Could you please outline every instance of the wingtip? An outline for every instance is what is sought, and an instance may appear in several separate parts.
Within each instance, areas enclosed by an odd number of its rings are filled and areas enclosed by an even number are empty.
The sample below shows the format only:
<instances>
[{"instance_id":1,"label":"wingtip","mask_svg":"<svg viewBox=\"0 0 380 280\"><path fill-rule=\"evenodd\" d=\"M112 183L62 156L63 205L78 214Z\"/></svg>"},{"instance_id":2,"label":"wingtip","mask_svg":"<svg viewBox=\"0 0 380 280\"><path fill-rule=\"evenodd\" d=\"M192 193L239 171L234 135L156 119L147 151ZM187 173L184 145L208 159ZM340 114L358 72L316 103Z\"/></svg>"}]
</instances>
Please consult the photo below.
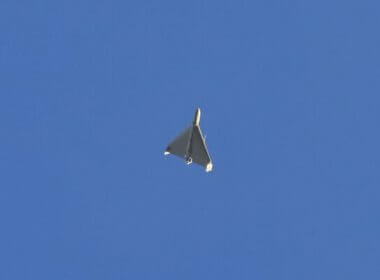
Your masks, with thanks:
<instances>
[{"instance_id":1,"label":"wingtip","mask_svg":"<svg viewBox=\"0 0 380 280\"><path fill-rule=\"evenodd\" d=\"M211 162L207 164L206 167L205 171L208 172L212 171L213 167L213 165Z\"/></svg>"}]
</instances>

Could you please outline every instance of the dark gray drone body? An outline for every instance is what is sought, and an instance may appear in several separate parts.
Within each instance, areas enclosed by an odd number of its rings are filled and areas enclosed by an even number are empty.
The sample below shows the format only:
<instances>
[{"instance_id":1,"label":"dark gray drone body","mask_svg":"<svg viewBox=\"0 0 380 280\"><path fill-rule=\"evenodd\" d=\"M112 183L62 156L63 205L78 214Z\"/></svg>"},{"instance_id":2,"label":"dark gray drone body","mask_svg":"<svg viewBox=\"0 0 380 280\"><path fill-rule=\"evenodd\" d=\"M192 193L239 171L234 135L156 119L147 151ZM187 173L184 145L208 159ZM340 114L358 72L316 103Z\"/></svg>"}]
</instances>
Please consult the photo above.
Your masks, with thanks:
<instances>
[{"instance_id":1,"label":"dark gray drone body","mask_svg":"<svg viewBox=\"0 0 380 280\"><path fill-rule=\"evenodd\" d=\"M195 113L193 124L188 128L181 134L170 143L166 149L165 155L173 154L184 159L187 164L196 163L204 167L206 172L210 172L213 167L212 162L205 143L205 138L204 138L199 125L200 121L201 112L199 108L198 108Z\"/></svg>"}]
</instances>

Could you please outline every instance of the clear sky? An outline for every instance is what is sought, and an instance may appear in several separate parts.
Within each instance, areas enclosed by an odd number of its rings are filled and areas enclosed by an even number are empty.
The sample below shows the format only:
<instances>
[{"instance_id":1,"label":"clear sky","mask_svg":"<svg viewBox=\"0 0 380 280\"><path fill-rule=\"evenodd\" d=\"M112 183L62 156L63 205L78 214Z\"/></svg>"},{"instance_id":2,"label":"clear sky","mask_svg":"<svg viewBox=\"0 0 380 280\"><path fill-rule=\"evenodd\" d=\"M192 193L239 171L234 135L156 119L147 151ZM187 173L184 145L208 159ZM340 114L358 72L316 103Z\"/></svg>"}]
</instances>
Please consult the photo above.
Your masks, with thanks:
<instances>
[{"instance_id":1,"label":"clear sky","mask_svg":"<svg viewBox=\"0 0 380 280\"><path fill-rule=\"evenodd\" d=\"M380 111L380 25L378 1L240 1L211 0L173 1L108 1L104 0L82 1L19 1L1 0L0 8L0 280L129 279L219 279L312 279L380 279L380 136L379 129ZM208 174L199 166L188 166L180 159L163 155L166 144L192 122L194 109L199 106L202 110L201 124L214 164L214 171Z\"/></svg>"}]
</instances>

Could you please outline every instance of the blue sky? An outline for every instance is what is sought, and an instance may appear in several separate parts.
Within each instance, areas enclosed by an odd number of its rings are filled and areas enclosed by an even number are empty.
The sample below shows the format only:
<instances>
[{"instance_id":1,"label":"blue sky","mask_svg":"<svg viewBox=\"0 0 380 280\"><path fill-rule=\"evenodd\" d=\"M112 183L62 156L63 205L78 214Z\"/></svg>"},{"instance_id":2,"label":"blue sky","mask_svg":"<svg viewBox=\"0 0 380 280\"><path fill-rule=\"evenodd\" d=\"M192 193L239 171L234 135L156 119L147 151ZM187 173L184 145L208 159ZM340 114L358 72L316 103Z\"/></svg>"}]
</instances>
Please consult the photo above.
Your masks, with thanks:
<instances>
[{"instance_id":1,"label":"blue sky","mask_svg":"<svg viewBox=\"0 0 380 280\"><path fill-rule=\"evenodd\" d=\"M380 204L380 154L379 143L380 69L379 4L375 1L166 1L14 1L2 0L0 7L0 279L166 279L380 279ZM162 156L168 142L191 123L194 109L199 106L203 111L201 123L214 164L214 172L207 174L198 166L187 166L178 158Z\"/></svg>"}]
</instances>

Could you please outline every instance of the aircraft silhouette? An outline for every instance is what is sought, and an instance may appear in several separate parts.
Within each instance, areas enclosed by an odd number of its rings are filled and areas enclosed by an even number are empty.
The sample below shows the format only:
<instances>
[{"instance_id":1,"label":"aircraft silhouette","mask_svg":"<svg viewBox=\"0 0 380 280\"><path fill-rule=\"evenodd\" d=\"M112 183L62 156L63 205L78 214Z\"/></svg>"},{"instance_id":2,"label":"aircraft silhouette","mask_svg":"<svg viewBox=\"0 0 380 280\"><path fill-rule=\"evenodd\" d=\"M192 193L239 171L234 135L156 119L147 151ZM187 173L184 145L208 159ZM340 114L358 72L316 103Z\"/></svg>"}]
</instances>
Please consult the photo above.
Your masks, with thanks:
<instances>
[{"instance_id":1,"label":"aircraft silhouette","mask_svg":"<svg viewBox=\"0 0 380 280\"><path fill-rule=\"evenodd\" d=\"M199 124L200 124L201 111L200 108L196 108L194 119L192 125L188 128L170 143L167 147L164 153L166 155L173 154L184 159L188 165L193 162L198 164L204 167L206 172L212 171L213 165L205 143L205 139L202 134Z\"/></svg>"}]
</instances>

